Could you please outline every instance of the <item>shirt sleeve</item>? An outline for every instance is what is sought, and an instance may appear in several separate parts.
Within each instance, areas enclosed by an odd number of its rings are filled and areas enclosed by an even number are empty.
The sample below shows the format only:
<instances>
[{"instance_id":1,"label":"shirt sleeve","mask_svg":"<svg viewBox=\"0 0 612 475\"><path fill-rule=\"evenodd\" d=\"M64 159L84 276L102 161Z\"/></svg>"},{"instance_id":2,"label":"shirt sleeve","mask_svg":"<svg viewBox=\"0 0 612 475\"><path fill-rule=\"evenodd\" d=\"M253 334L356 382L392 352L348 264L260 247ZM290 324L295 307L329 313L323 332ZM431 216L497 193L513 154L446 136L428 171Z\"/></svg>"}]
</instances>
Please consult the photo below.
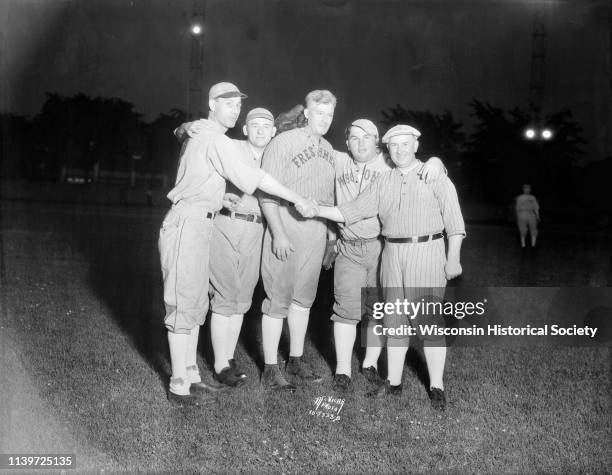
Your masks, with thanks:
<instances>
[{"instance_id":1,"label":"shirt sleeve","mask_svg":"<svg viewBox=\"0 0 612 475\"><path fill-rule=\"evenodd\" d=\"M338 205L338 209L345 219L345 226L349 226L357 222L367 218L373 217L378 215L379 205L379 200L380 192L379 187L382 180L376 180L376 182L372 183L353 200L344 204Z\"/></svg>"},{"instance_id":2,"label":"shirt sleeve","mask_svg":"<svg viewBox=\"0 0 612 475\"><path fill-rule=\"evenodd\" d=\"M432 184L434 194L438 202L442 216L444 226L447 236L456 235L466 235L464 221L460 207L455 186L448 177L443 177Z\"/></svg>"},{"instance_id":3,"label":"shirt sleeve","mask_svg":"<svg viewBox=\"0 0 612 475\"><path fill-rule=\"evenodd\" d=\"M250 194L254 193L265 174L261 169L256 169L243 163L240 157L240 149L230 140L225 137L213 141L208 150L207 156L215 170L224 178L233 184L241 191Z\"/></svg>"},{"instance_id":4,"label":"shirt sleeve","mask_svg":"<svg viewBox=\"0 0 612 475\"><path fill-rule=\"evenodd\" d=\"M261 169L268 173L274 178L282 184L286 186L285 177L287 162L287 150L281 137L277 137L270 142L266 148L263 155L261 165ZM281 199L273 195L260 191L258 197L261 203L271 202L279 204Z\"/></svg>"}]
</instances>

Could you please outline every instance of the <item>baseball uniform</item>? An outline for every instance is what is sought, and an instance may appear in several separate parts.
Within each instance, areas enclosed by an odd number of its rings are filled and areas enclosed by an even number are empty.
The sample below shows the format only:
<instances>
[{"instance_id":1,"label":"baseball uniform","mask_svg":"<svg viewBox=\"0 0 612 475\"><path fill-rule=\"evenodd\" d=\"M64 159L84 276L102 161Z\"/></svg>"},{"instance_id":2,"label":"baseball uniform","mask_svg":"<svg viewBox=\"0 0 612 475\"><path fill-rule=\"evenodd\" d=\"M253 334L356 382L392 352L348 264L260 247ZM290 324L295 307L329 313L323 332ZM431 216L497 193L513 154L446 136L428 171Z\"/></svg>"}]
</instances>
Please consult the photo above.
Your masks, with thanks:
<instances>
[{"instance_id":1,"label":"baseball uniform","mask_svg":"<svg viewBox=\"0 0 612 475\"><path fill-rule=\"evenodd\" d=\"M252 194L264 176L263 171L244 165L240 158L241 153L234 143L224 134L225 129L217 123L206 119L201 133L185 142L182 147L175 186L167 195L173 205L164 220L160 232L159 247L164 285L164 301L166 309L165 324L171 333L189 333L194 326L203 324L208 310L209 270L209 248L213 225L212 218L221 207L227 178L243 192Z\"/></svg>"},{"instance_id":2,"label":"baseball uniform","mask_svg":"<svg viewBox=\"0 0 612 475\"><path fill-rule=\"evenodd\" d=\"M456 234L465 235L465 228L455 188L447 176L427 185L418 174L421 164L419 160L409 172L404 174L398 169L394 169L381 176L371 187L360 194L358 198L351 202L339 205L340 211L345 218L345 225L350 225L362 219L378 215L382 225L381 232L386 241L381 258L381 282L385 301L394 301L396 298L414 300L417 295L412 295L411 288L422 288L443 289L447 283L444 268L446 260L444 240L439 238L444 230L448 236ZM385 318L385 326L396 328L409 322L405 314L391 315ZM393 243L392 239L405 238L415 236L430 236L426 242L403 243ZM407 337L390 335L389 338L398 338L398 343L406 341ZM404 294L398 296L397 291Z\"/></svg>"},{"instance_id":3,"label":"baseball uniform","mask_svg":"<svg viewBox=\"0 0 612 475\"><path fill-rule=\"evenodd\" d=\"M265 231L262 255L261 270L266 296L262 306L262 313L274 318L285 318L292 302L304 308L310 308L315 298L326 241L326 225L323 220L302 218L289 204L268 195L262 195L261 202L272 201L278 203L280 219L287 235L294 248L286 261L279 260L272 251L272 237L270 229ZM321 204L334 205L334 152L330 144L322 137L312 134L309 127L286 131L274 138L265 150L262 161L262 169L269 173L284 185L304 197L315 199Z\"/></svg>"},{"instance_id":4,"label":"baseball uniform","mask_svg":"<svg viewBox=\"0 0 612 475\"><path fill-rule=\"evenodd\" d=\"M520 195L516 198L516 204L515 208L516 212L518 228L522 235L526 235L528 230L531 235L532 235L537 233L537 216L535 213L539 211L539 205L534 195L525 193Z\"/></svg>"},{"instance_id":5,"label":"baseball uniform","mask_svg":"<svg viewBox=\"0 0 612 475\"><path fill-rule=\"evenodd\" d=\"M378 276L382 243L380 237L380 221L376 215L349 225L339 223L338 255L335 262L334 277L334 289L335 299L331 321L356 325L365 317L371 316L373 303L378 300ZM335 164L336 174L335 188L337 205L347 203L355 199L362 191L366 189L391 167L381 152L374 159L367 163L356 162L347 153L337 152ZM375 336L370 332L365 332L367 346L382 346L383 339ZM362 288L367 289L367 295L362 299Z\"/></svg>"},{"instance_id":6,"label":"baseball uniform","mask_svg":"<svg viewBox=\"0 0 612 475\"><path fill-rule=\"evenodd\" d=\"M264 228L258 199L250 194L243 194L234 184L227 182L226 192L241 195L241 201L233 212L221 211L230 215L218 214L215 219L212 235L211 247L214 251L210 257L211 307L213 312L222 315L244 314L251 306L253 293L259 277L262 243ZM257 155L247 140L234 140L235 145L239 148L241 161L251 168L259 170L262 157Z\"/></svg>"}]
</instances>

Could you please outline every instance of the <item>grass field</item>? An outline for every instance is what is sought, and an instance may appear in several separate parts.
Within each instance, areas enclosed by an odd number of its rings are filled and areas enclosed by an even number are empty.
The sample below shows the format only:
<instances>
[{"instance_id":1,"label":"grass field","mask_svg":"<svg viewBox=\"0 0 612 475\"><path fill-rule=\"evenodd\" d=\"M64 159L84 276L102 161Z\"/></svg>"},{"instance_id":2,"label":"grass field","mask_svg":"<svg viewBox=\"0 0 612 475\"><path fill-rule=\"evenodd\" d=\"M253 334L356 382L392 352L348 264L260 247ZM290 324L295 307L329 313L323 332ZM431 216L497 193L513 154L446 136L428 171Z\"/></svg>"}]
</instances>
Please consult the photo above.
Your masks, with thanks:
<instances>
[{"instance_id":1,"label":"grass field","mask_svg":"<svg viewBox=\"0 0 612 475\"><path fill-rule=\"evenodd\" d=\"M450 348L445 381L450 405L444 414L431 411L425 390L423 361L418 346L409 352L402 397L373 401L365 397L365 385L355 357L353 364L355 391L346 395L337 423L310 413L318 397L335 396L330 386L334 363L329 316L331 301L331 273L322 273L317 304L313 311L306 354L326 377L321 385L303 388L293 395L267 393L258 385L261 362L259 320L256 310L247 316L236 357L249 376L247 385L227 395L213 397L205 407L176 408L165 401L169 362L162 320L161 281L156 248L157 231L163 211L106 207L74 207L4 202L0 222L1 265L0 366L2 373L0 453L76 453L78 471L325 472L351 473L392 472L567 472L600 473L612 471L612 445L610 347L599 344L592 347L513 345ZM609 235L544 233L537 254L519 252L513 229L471 225L464 245L462 285L495 286L609 286ZM200 367L210 376L210 356L202 343Z\"/></svg>"}]
</instances>

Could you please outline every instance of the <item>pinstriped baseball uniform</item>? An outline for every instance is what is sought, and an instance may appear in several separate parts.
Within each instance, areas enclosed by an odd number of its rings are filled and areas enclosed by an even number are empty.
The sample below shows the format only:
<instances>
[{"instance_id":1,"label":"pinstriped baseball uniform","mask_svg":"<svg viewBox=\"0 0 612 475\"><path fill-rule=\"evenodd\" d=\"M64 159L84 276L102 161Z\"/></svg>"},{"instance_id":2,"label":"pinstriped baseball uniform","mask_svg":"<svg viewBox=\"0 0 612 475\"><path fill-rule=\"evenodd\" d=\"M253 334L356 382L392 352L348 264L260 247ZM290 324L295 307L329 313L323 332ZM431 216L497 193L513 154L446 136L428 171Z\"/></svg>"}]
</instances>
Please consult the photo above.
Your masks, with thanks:
<instances>
[{"instance_id":1,"label":"pinstriped baseball uniform","mask_svg":"<svg viewBox=\"0 0 612 475\"><path fill-rule=\"evenodd\" d=\"M338 206L349 225L360 219L378 215L382 224L382 233L385 237L398 238L414 236L432 235L444 231L450 236L456 234L465 235L465 228L455 187L447 176L432 183L427 184L418 176L419 165L404 175L399 169L393 169L384 175L372 186L352 202ZM441 238L421 243L408 243L402 244L386 242L381 259L381 282L385 301L394 301L396 298L414 300L419 298L409 288L437 288L442 290L446 285L444 267L446 260L444 242ZM397 315L385 320L385 325L394 327L398 325L408 323L406 317ZM403 295L398 295L394 288L400 290Z\"/></svg>"},{"instance_id":2,"label":"pinstriped baseball uniform","mask_svg":"<svg viewBox=\"0 0 612 475\"><path fill-rule=\"evenodd\" d=\"M165 217L160 232L159 247L164 285L164 301L166 309L165 324L169 331L176 333L188 333L196 325L202 325L208 310L209 248L213 222L206 217L207 213L216 212L221 208L226 179L231 181L246 193L253 193L264 175L263 170L253 169L240 162L238 147L224 134L225 129L214 121L204 120L204 129L198 136L185 141L182 147L175 187L167 194L173 205Z\"/></svg>"},{"instance_id":3,"label":"pinstriped baseball uniform","mask_svg":"<svg viewBox=\"0 0 612 475\"><path fill-rule=\"evenodd\" d=\"M263 224L252 221L248 221L219 214L215 217L211 243L212 252L210 258L211 307L214 312L221 315L245 314L251 306L253 293L259 277L263 231ZM236 213L261 217L261 212L258 200L254 195L243 193L229 181L226 186L226 192L242 195L241 200L235 210ZM241 160L249 167L259 169L261 164L261 159L246 140L234 140L235 145L239 148Z\"/></svg>"},{"instance_id":4,"label":"pinstriped baseball uniform","mask_svg":"<svg viewBox=\"0 0 612 475\"><path fill-rule=\"evenodd\" d=\"M265 231L262 255L261 272L266 294L262 307L262 313L277 318L285 318L291 302L310 309L315 298L326 241L326 225L324 221L316 219L303 219L295 209L286 203L268 195L261 194L261 202L272 201L279 203L279 213L282 224L295 250L285 262L280 260L272 253L272 236L269 229ZM315 199L322 204L334 205L334 153L332 147L324 138L311 134L309 127L304 127L283 132L272 140L266 149L262 161L262 169L269 173L284 185L302 196Z\"/></svg>"},{"instance_id":5,"label":"pinstriped baseball uniform","mask_svg":"<svg viewBox=\"0 0 612 475\"><path fill-rule=\"evenodd\" d=\"M381 228L378 217L374 216L349 225L339 224L340 239L337 244L339 253L334 264L334 288L335 300L331 320L343 323L357 324L364 317L371 316L373 303L379 299L377 290L372 291L362 300L362 288L377 289L380 258L382 243L379 237ZM336 200L339 205L353 200L372 183L391 168L381 152L368 163L355 162L347 153L336 152ZM382 346L382 339L368 332L364 332L368 346ZM361 315L364 308L366 315Z\"/></svg>"}]
</instances>

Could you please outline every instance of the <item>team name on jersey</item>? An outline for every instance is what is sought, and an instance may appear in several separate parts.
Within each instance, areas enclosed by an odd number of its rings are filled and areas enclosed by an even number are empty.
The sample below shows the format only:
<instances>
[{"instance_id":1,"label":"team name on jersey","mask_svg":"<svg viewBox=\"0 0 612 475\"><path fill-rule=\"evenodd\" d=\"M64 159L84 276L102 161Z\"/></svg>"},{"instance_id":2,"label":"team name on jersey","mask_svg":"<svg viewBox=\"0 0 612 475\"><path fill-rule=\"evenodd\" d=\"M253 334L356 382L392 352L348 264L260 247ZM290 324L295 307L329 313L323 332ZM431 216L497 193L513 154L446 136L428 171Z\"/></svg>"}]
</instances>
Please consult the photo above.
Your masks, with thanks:
<instances>
[{"instance_id":1,"label":"team name on jersey","mask_svg":"<svg viewBox=\"0 0 612 475\"><path fill-rule=\"evenodd\" d=\"M333 166L334 164L334 159L331 151L323 147L318 147L318 151L315 146L311 145L302 151L291 158L291 160L297 169L309 161L314 158L322 159L326 161Z\"/></svg>"},{"instance_id":2,"label":"team name on jersey","mask_svg":"<svg viewBox=\"0 0 612 475\"><path fill-rule=\"evenodd\" d=\"M344 173L336 178L339 185L347 186L351 183L359 184L359 181L356 174L352 170ZM368 181L375 182L381 174L383 172L372 170L366 168L362 180L365 185Z\"/></svg>"}]
</instances>

